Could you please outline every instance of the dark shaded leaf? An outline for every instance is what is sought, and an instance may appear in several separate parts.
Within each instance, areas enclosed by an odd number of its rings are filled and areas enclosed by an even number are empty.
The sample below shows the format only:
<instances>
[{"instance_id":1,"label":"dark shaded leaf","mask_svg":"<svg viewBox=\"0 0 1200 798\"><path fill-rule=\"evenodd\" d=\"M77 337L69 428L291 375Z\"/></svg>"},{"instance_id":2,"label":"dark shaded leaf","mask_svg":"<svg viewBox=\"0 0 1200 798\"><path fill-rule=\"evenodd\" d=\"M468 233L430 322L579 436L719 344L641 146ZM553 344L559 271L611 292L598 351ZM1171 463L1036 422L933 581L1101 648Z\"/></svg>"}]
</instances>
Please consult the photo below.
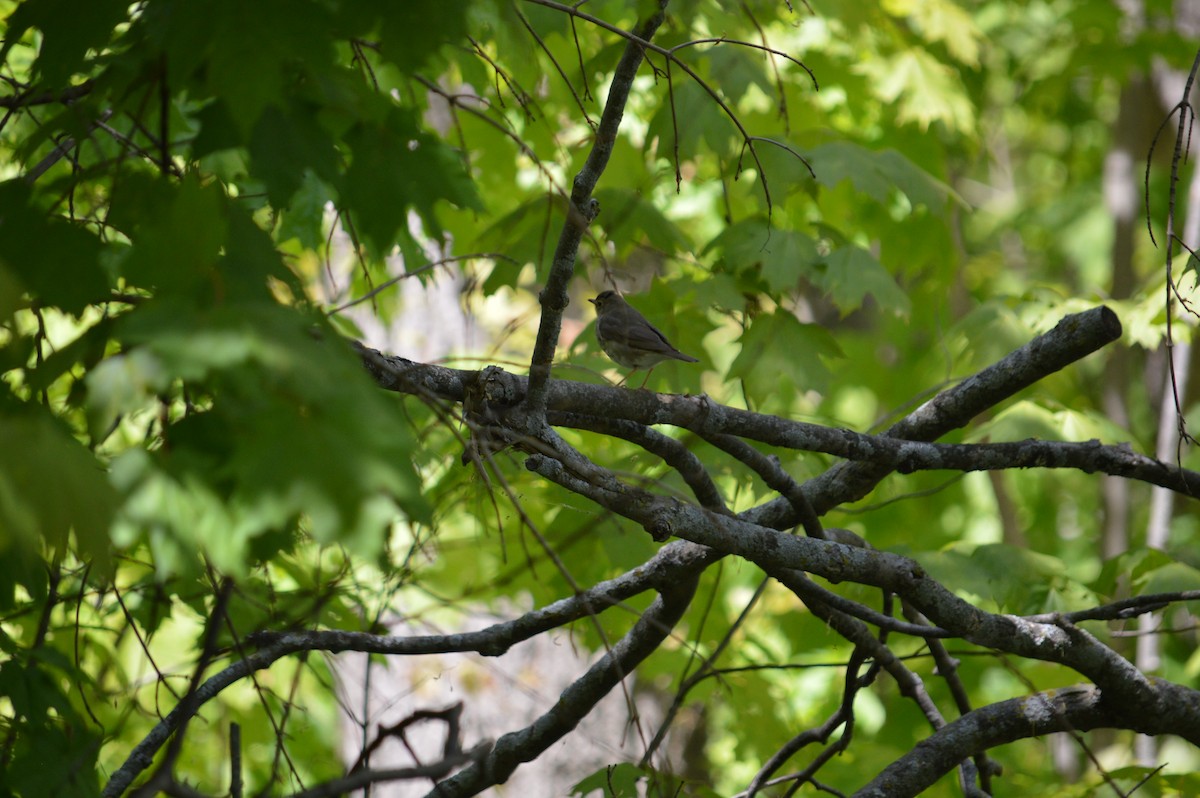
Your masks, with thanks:
<instances>
[{"instance_id":1,"label":"dark shaded leaf","mask_svg":"<svg viewBox=\"0 0 1200 798\"><path fill-rule=\"evenodd\" d=\"M23 180L12 180L0 184L0 266L19 280L23 288L42 304L56 306L76 316L88 305L104 298L109 289L107 277L99 264L101 245L97 238L81 226L50 216L32 206L29 188ZM10 281L10 291L16 287Z\"/></svg>"},{"instance_id":2,"label":"dark shaded leaf","mask_svg":"<svg viewBox=\"0 0 1200 798\"><path fill-rule=\"evenodd\" d=\"M414 209L426 224L428 232L436 236L439 232L435 215L437 201L444 200L460 207L483 208L478 195L457 154L440 141L421 132L410 114L397 109L379 122L362 122L345 137L352 153L352 160L341 181L339 192L343 205L353 214L360 234L379 253L387 253L398 240L402 229L406 229L408 209Z\"/></svg>"},{"instance_id":3,"label":"dark shaded leaf","mask_svg":"<svg viewBox=\"0 0 1200 798\"><path fill-rule=\"evenodd\" d=\"M7 20L3 46L0 46L0 61L4 61L12 48L30 28L37 28L43 34L42 44L35 63L35 70L47 87L54 89L65 88L71 76L83 71L85 57L89 50L99 50L107 43L116 24L124 19L129 9L129 3L121 0L90 0L81 4L70 0L27 0L18 4Z\"/></svg>"}]
</instances>

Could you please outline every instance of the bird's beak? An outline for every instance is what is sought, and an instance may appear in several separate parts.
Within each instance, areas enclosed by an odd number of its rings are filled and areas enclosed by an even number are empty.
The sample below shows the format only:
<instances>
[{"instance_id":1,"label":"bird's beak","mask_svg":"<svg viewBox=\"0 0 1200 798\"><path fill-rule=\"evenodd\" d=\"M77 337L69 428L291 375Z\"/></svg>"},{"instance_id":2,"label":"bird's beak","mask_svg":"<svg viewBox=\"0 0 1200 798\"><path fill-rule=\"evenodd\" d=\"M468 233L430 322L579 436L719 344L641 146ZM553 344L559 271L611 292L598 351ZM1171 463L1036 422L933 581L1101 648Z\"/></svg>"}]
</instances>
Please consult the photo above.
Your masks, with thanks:
<instances>
[{"instance_id":1,"label":"bird's beak","mask_svg":"<svg viewBox=\"0 0 1200 798\"><path fill-rule=\"evenodd\" d=\"M586 301L588 301L594 305L598 304L597 303L597 299L595 298L590 298Z\"/></svg>"}]
</instances>

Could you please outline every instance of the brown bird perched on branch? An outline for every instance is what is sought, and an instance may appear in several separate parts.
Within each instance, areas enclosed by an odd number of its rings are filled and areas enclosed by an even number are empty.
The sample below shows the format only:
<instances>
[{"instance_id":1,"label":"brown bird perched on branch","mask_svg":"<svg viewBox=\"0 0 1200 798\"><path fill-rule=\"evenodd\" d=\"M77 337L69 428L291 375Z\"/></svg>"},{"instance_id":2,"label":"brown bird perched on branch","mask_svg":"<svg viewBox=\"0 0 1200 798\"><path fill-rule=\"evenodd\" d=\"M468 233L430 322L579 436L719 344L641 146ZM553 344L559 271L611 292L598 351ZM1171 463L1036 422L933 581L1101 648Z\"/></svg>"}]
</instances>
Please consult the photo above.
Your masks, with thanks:
<instances>
[{"instance_id":1,"label":"brown bird perched on branch","mask_svg":"<svg viewBox=\"0 0 1200 798\"><path fill-rule=\"evenodd\" d=\"M665 360L671 359L687 362L698 362L698 359L683 353L676 349L657 328L615 291L608 290L589 300L596 307L597 315L596 334L602 349L616 363L631 370L649 369L641 387L644 387L655 365Z\"/></svg>"}]
</instances>

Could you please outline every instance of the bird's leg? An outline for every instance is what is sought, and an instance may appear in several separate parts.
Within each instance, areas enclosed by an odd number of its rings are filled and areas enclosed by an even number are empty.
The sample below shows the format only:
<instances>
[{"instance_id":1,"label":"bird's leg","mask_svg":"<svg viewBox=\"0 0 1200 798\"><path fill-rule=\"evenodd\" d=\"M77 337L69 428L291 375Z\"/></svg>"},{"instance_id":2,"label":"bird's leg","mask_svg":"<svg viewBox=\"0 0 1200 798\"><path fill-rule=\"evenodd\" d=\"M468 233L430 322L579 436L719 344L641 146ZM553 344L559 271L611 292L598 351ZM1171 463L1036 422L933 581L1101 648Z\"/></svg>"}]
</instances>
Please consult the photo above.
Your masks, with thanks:
<instances>
[{"instance_id":1,"label":"bird's leg","mask_svg":"<svg viewBox=\"0 0 1200 798\"><path fill-rule=\"evenodd\" d=\"M639 390L644 389L648 381L649 377L653 370L654 366L651 366L647 371L646 375L640 387L639 385Z\"/></svg>"}]
</instances>

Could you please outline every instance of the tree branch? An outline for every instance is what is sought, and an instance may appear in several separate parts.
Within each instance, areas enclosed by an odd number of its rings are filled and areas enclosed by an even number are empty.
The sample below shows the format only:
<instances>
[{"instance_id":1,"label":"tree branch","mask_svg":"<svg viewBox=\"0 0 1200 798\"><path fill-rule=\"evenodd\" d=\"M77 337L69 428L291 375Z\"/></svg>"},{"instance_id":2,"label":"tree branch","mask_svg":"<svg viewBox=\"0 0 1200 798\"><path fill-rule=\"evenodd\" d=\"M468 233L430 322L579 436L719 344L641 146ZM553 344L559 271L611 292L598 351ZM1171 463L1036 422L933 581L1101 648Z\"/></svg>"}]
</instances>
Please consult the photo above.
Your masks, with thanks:
<instances>
[{"instance_id":1,"label":"tree branch","mask_svg":"<svg viewBox=\"0 0 1200 798\"><path fill-rule=\"evenodd\" d=\"M574 179L567 219L563 226L546 283L539 297L542 309L537 337L531 363L527 400L532 413L539 416L545 412L547 399L546 394L553 359L561 329L562 313L569 303L567 289L574 272L578 248L587 226L598 212L592 193L611 156L632 85L644 57L644 48L639 42L649 40L663 22L666 0L660 0L655 12L638 27L637 40L630 39L616 68L592 148L583 167Z\"/></svg>"},{"instance_id":2,"label":"tree branch","mask_svg":"<svg viewBox=\"0 0 1200 798\"><path fill-rule=\"evenodd\" d=\"M477 762L440 783L429 794L430 798L450 798L472 796L491 786L505 782L520 764L533 760L577 725L605 695L641 662L657 650L686 610L695 592L697 581L693 578L680 582L660 594L628 633L588 671L563 691L558 700L548 711L524 729L501 736L491 750Z\"/></svg>"},{"instance_id":3,"label":"tree branch","mask_svg":"<svg viewBox=\"0 0 1200 798\"><path fill-rule=\"evenodd\" d=\"M1121 324L1115 313L1103 306L1064 317L1055 327L954 387L939 394L887 430L884 436L922 441L933 440L968 423L971 419L1045 377L1083 358L1121 337ZM837 505L861 498L891 471L891 467L864 463L843 463L835 466L807 484L816 510L820 515ZM782 499L776 499L756 511L752 520L778 529L793 525L789 503Z\"/></svg>"},{"instance_id":4,"label":"tree branch","mask_svg":"<svg viewBox=\"0 0 1200 798\"><path fill-rule=\"evenodd\" d=\"M1122 700L1134 712L1160 711L1145 677L1126 660L1086 632L1061 619L1056 623L1038 623L1014 616L988 613L961 599L925 573L918 563L900 555L791 536L737 519L720 516L683 503L630 490L628 495L618 497L572 476L553 459L534 455L525 463L529 469L638 522L657 540L673 535L751 561L769 573L805 571L836 581L847 581L876 586L900 595L937 625L970 642L1031 658L1055 662L1072 668ZM1200 742L1200 715L1186 728L1176 732Z\"/></svg>"},{"instance_id":5,"label":"tree branch","mask_svg":"<svg viewBox=\"0 0 1200 798\"><path fill-rule=\"evenodd\" d=\"M974 753L1018 740L1061 731L1086 731L1098 728L1128 728L1148 734L1180 733L1180 716L1191 712L1191 727L1195 728L1200 714L1200 701L1196 692L1161 680L1152 680L1157 705L1176 708L1167 716L1129 712L1129 708L1094 686L1079 686L1043 692L982 707L949 724L918 744L855 794L855 798L905 798L918 795L964 759Z\"/></svg>"},{"instance_id":6,"label":"tree branch","mask_svg":"<svg viewBox=\"0 0 1200 798\"><path fill-rule=\"evenodd\" d=\"M723 498L702 462L677 440L668 437L644 425L624 419L614 419L602 416L552 411L548 417L552 425L587 430L621 438L636 444L660 458L677 471L692 490L701 506L720 512L728 512Z\"/></svg>"},{"instance_id":7,"label":"tree branch","mask_svg":"<svg viewBox=\"0 0 1200 798\"><path fill-rule=\"evenodd\" d=\"M863 497L888 473L943 469L968 471L1019 468L1069 468L1124 477L1171 489L1189 496L1200 496L1200 474L1132 452L1127 446L1085 442L1026 441L983 444L939 444L924 442L967 424L973 417L1120 336L1120 323L1106 307L1067 316L1054 328L984 370L941 393L881 435L872 435L760 414L716 404L706 397L655 394L555 379L547 385L548 409L562 413L567 426L596 429L622 419L645 425L670 424L692 430L704 436L732 435L786 448L830 454L856 462L838 464L802 487L817 516L837 505ZM421 364L354 344L370 374L382 388L459 402L481 373ZM748 512L745 520L778 529L790 528L805 519L796 508L796 491L786 490L783 496ZM516 405L527 396L528 379L491 368L493 383L502 386L490 399L495 405ZM760 463L755 468L775 488L785 484ZM605 420L587 421L598 405L606 408ZM712 507L716 495L702 487L701 501Z\"/></svg>"},{"instance_id":8,"label":"tree branch","mask_svg":"<svg viewBox=\"0 0 1200 798\"><path fill-rule=\"evenodd\" d=\"M429 764L410 767L374 770L358 770L338 779L333 780L293 794L288 798L335 798L373 784L391 781L429 779L434 781L443 778L456 768L468 763L476 761L487 751L488 745L482 744L467 751L450 756Z\"/></svg>"},{"instance_id":9,"label":"tree branch","mask_svg":"<svg viewBox=\"0 0 1200 798\"><path fill-rule=\"evenodd\" d=\"M191 715L230 685L290 654L308 651L344 652L349 651L396 655L412 655L460 652L475 652L485 656L500 656L516 643L596 613L598 609L612 605L650 589L665 590L692 579L720 555L681 540L661 548L649 561L619 577L599 583L582 593L475 632L442 635L390 636L332 630L289 632L261 632L250 636L247 642L263 647L212 676L192 692L192 702L181 702L157 724L135 748L105 786L102 798L115 798L125 792L134 779L151 764L157 751Z\"/></svg>"}]
</instances>

